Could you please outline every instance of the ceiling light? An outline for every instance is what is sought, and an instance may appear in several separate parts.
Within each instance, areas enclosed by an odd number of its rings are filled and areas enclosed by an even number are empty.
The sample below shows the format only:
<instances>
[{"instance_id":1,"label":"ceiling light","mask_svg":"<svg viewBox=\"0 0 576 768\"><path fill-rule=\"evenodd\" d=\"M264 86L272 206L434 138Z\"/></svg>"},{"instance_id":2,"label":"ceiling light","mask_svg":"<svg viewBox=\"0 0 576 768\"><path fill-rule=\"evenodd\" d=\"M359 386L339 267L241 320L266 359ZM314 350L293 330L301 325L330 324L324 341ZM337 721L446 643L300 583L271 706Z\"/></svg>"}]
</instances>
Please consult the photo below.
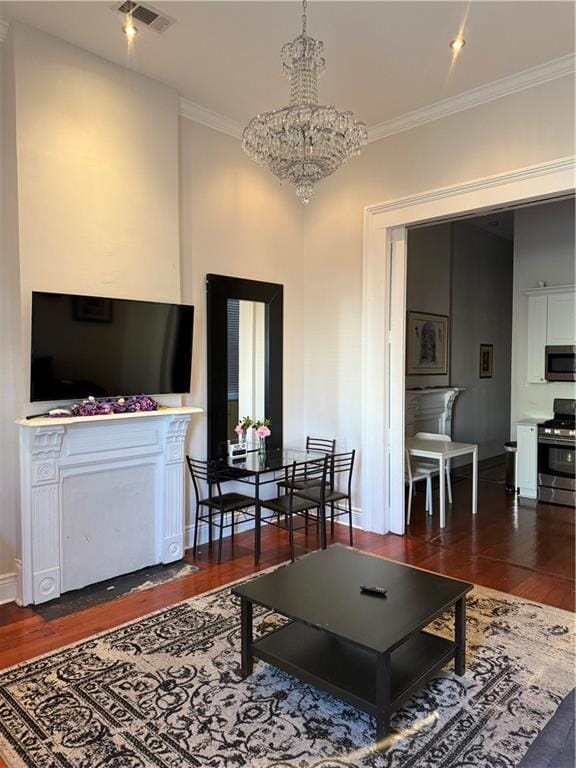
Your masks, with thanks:
<instances>
[{"instance_id":1,"label":"ceiling light","mask_svg":"<svg viewBox=\"0 0 576 768\"><path fill-rule=\"evenodd\" d=\"M122 30L128 39L130 41L134 40L138 33L138 29L133 23L131 18L127 18L125 25L122 26Z\"/></svg>"},{"instance_id":2,"label":"ceiling light","mask_svg":"<svg viewBox=\"0 0 576 768\"><path fill-rule=\"evenodd\" d=\"M457 38L453 40L450 42L450 46L454 52L458 52L462 50L466 43L465 39L461 37L457 37Z\"/></svg>"},{"instance_id":3,"label":"ceiling light","mask_svg":"<svg viewBox=\"0 0 576 768\"><path fill-rule=\"evenodd\" d=\"M337 170L345 160L358 153L367 142L368 135L365 123L355 120L351 111L339 112L333 107L318 104L318 77L326 69L322 42L308 36L306 30L307 1L303 0L302 33L293 41L285 44L281 51L282 68L290 81L290 104L273 111L261 114L253 118L243 131L242 146L251 159L266 167L281 180L295 184L297 195L303 204L307 204L314 192L314 185Z\"/></svg>"}]
</instances>

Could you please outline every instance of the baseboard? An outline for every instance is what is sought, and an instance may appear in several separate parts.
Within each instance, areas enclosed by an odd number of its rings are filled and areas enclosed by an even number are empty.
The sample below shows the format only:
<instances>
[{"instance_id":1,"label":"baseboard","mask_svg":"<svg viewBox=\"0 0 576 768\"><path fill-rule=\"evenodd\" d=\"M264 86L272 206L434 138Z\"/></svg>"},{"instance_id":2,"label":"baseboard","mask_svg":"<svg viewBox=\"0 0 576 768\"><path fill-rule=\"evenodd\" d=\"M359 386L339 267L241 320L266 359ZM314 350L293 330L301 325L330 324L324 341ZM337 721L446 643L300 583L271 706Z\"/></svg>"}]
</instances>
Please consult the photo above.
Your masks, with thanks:
<instances>
[{"instance_id":1,"label":"baseboard","mask_svg":"<svg viewBox=\"0 0 576 768\"><path fill-rule=\"evenodd\" d=\"M185 549L191 549L193 545L194 525L190 524L185 527L184 542ZM363 530L362 519L362 509L353 507L353 519L352 524L355 529ZM201 523L199 531L198 542L199 545L208 543L208 530L206 524ZM235 531L238 533L252 529L254 525L253 519L250 519L242 523L237 524ZM336 521L340 524L344 524L344 517ZM230 535L230 528L225 533L225 538Z\"/></svg>"},{"instance_id":2,"label":"baseboard","mask_svg":"<svg viewBox=\"0 0 576 768\"><path fill-rule=\"evenodd\" d=\"M15 601L17 594L17 577L15 573L7 573L3 574L0 574L0 604L2 604Z\"/></svg>"}]
</instances>

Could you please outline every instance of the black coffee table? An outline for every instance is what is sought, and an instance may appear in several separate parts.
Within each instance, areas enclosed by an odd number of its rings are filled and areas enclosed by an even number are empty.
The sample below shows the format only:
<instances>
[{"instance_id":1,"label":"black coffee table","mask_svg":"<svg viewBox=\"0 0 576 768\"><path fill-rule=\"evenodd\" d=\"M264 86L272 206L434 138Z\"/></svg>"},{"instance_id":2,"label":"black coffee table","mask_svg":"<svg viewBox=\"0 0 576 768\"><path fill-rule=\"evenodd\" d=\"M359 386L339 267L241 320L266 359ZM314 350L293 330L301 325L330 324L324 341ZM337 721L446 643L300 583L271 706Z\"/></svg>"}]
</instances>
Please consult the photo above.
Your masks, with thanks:
<instances>
[{"instance_id":1,"label":"black coffee table","mask_svg":"<svg viewBox=\"0 0 576 768\"><path fill-rule=\"evenodd\" d=\"M231 592L241 598L241 654L242 676L252 674L254 658L259 658L377 718L376 738L380 741L389 731L391 713L398 708L432 676L454 658L456 674L463 675L465 668L465 599L473 584L419 570L335 544L326 550L306 555L294 563L234 588ZM292 620L284 626L255 641L253 637L252 614L254 604L266 607ZM452 641L427 632L424 627L455 605L455 637ZM360 584L383 587L388 590L386 598L360 593Z\"/></svg>"}]
</instances>

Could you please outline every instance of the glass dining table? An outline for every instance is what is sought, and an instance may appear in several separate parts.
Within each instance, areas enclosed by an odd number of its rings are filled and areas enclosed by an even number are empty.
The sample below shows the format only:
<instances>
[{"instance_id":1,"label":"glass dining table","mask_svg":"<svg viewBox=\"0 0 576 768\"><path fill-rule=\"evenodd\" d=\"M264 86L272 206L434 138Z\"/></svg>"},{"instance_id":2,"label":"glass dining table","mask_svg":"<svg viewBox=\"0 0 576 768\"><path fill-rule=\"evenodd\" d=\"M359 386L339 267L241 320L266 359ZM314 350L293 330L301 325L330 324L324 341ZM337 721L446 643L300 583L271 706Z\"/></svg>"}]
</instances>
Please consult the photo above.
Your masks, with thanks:
<instances>
[{"instance_id":1,"label":"glass dining table","mask_svg":"<svg viewBox=\"0 0 576 768\"><path fill-rule=\"evenodd\" d=\"M255 564L259 563L261 551L261 524L260 493L262 487L287 479L289 469L293 463L324 458L325 454L318 451L290 448L284 448L261 451L256 448L248 451L246 455L240 459L221 460L218 465L221 480L232 481L249 484L253 489L252 494L256 500L255 517Z\"/></svg>"}]
</instances>

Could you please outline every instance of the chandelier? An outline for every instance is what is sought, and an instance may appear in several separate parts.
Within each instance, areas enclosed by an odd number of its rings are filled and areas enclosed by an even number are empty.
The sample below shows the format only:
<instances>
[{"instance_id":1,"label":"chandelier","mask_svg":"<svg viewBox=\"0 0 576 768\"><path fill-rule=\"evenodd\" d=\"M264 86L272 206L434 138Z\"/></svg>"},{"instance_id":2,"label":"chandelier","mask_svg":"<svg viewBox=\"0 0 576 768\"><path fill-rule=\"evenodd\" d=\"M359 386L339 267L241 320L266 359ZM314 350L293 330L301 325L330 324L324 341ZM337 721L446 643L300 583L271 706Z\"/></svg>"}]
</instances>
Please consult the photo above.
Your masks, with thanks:
<instances>
[{"instance_id":1,"label":"chandelier","mask_svg":"<svg viewBox=\"0 0 576 768\"><path fill-rule=\"evenodd\" d=\"M243 130L242 145L249 157L267 168L281 180L295 184L297 195L303 204L308 204L314 192L314 185L337 170L350 157L358 154L367 141L367 129L364 122L356 121L351 111L339 112L332 106L318 105L318 77L325 71L324 43L307 35L307 0L303 0L302 33L291 42L285 44L281 51L282 68L290 81L290 105L254 117Z\"/></svg>"}]
</instances>

